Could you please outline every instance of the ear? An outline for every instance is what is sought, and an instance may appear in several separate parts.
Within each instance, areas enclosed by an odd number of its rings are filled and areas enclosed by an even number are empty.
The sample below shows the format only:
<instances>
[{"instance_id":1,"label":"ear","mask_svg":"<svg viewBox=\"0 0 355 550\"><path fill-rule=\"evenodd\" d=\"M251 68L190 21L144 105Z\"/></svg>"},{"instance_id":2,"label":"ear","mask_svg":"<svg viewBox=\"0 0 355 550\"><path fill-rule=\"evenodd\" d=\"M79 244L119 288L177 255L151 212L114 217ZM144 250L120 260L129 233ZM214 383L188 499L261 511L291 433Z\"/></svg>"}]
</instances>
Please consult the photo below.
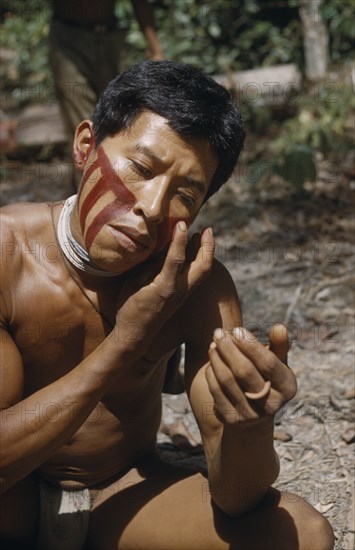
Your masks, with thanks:
<instances>
[{"instance_id":1,"label":"ear","mask_svg":"<svg viewBox=\"0 0 355 550\"><path fill-rule=\"evenodd\" d=\"M86 119L77 126L74 138L73 147L73 155L75 166L78 171L83 172L86 162L91 152L94 148L95 144L93 128L93 124L91 120Z\"/></svg>"}]
</instances>

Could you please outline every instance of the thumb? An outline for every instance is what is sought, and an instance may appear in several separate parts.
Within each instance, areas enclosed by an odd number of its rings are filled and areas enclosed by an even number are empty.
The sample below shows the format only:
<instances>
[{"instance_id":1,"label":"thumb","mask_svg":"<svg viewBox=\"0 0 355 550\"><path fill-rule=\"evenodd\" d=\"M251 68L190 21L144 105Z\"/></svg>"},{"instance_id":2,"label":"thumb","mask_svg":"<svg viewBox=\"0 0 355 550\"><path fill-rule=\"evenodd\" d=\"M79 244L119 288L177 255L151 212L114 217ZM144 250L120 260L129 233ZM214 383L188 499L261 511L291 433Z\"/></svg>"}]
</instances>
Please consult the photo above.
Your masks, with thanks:
<instances>
[{"instance_id":1,"label":"thumb","mask_svg":"<svg viewBox=\"0 0 355 550\"><path fill-rule=\"evenodd\" d=\"M288 337L288 333L287 329L284 325L280 324L276 324L271 327L268 335L270 343L270 350L283 362L287 365L287 354L290 348L290 343Z\"/></svg>"}]
</instances>

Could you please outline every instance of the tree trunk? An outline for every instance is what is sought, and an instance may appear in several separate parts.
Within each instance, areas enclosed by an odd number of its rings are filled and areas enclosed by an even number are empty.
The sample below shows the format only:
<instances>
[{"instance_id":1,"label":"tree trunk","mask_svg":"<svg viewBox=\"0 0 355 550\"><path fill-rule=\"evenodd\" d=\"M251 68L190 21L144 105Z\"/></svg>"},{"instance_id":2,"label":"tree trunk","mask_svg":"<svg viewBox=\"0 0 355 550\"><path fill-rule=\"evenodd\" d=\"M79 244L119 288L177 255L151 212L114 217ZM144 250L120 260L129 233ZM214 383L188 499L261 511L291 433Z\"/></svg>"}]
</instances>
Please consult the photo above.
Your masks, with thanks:
<instances>
[{"instance_id":1,"label":"tree trunk","mask_svg":"<svg viewBox=\"0 0 355 550\"><path fill-rule=\"evenodd\" d=\"M303 26L303 36L305 59L305 68L306 76L309 80L316 81L325 78L327 72L328 58L328 45L329 41L328 32L321 15L321 5L323 0L302 0L300 7L300 15Z\"/></svg>"}]
</instances>

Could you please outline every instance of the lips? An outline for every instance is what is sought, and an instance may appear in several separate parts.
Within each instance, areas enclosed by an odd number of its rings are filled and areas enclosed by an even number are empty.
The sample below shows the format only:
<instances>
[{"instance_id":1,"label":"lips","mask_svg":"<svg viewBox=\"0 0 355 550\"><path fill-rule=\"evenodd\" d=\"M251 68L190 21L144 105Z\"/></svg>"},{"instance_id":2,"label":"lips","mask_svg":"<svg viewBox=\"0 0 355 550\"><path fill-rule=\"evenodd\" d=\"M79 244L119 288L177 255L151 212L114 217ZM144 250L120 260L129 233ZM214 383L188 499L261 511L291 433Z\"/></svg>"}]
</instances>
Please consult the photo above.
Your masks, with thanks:
<instances>
[{"instance_id":1,"label":"lips","mask_svg":"<svg viewBox=\"0 0 355 550\"><path fill-rule=\"evenodd\" d=\"M138 249L150 248L152 243L150 236L146 233L142 233L135 228L131 226L122 226L124 225L116 226L110 225L110 227L114 232L117 239L125 241L127 245L133 248Z\"/></svg>"}]
</instances>

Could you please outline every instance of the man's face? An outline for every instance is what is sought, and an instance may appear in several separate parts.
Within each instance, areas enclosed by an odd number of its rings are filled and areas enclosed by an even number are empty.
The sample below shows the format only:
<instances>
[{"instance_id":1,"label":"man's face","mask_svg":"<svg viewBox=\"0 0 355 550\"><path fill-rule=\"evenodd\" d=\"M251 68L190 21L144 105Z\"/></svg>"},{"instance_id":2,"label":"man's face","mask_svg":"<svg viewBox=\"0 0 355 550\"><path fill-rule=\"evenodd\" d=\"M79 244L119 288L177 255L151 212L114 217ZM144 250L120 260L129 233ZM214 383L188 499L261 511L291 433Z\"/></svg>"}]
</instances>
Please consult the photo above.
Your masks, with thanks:
<instances>
[{"instance_id":1,"label":"man's face","mask_svg":"<svg viewBox=\"0 0 355 550\"><path fill-rule=\"evenodd\" d=\"M182 220L190 227L202 205L218 163L217 158L208 142L200 139L183 139L167 125L167 120L152 112L145 111L136 120L130 128L112 137L105 138L98 148L89 150L85 163L78 201L78 220L83 244L97 265L105 269L120 273L159 253L171 240L173 229L177 221Z\"/></svg>"}]
</instances>

